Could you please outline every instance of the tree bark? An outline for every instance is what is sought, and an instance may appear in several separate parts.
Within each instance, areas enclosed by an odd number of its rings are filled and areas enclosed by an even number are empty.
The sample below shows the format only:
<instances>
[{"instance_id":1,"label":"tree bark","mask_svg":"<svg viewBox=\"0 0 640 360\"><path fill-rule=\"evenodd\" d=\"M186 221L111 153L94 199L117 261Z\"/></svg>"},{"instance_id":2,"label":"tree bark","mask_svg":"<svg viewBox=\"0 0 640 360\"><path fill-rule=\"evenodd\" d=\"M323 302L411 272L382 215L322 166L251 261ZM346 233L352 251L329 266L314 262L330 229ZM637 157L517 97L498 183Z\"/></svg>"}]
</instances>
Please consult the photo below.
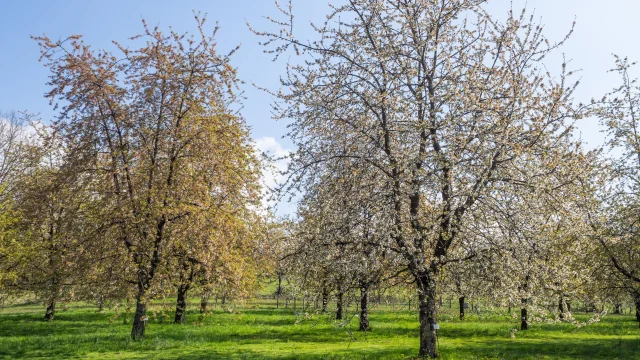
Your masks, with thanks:
<instances>
[{"instance_id":1,"label":"tree bark","mask_svg":"<svg viewBox=\"0 0 640 360\"><path fill-rule=\"evenodd\" d=\"M640 327L640 294L636 294L634 297L634 301L636 310L636 319Z\"/></svg>"},{"instance_id":2,"label":"tree bark","mask_svg":"<svg viewBox=\"0 0 640 360\"><path fill-rule=\"evenodd\" d=\"M438 358L437 347L437 330L433 326L437 324L436 291L436 277L435 271L422 273L418 277L418 287L420 334L420 342L419 357Z\"/></svg>"},{"instance_id":3,"label":"tree bark","mask_svg":"<svg viewBox=\"0 0 640 360\"><path fill-rule=\"evenodd\" d=\"M621 313L622 315L621 308L621 304L614 304L615 310L614 309L614 314L620 315Z\"/></svg>"},{"instance_id":4,"label":"tree bark","mask_svg":"<svg viewBox=\"0 0 640 360\"><path fill-rule=\"evenodd\" d=\"M46 310L45 315L43 319L45 321L50 321L54 319L55 313L55 309L56 303L55 299L54 299L49 302L49 303Z\"/></svg>"},{"instance_id":5,"label":"tree bark","mask_svg":"<svg viewBox=\"0 0 640 360\"><path fill-rule=\"evenodd\" d=\"M339 292L337 296L337 303L336 316L336 320L342 320L343 316L343 293L341 292Z\"/></svg>"},{"instance_id":6,"label":"tree bark","mask_svg":"<svg viewBox=\"0 0 640 360\"><path fill-rule=\"evenodd\" d=\"M328 302L329 298L329 292L325 289L323 289L322 294L322 312L324 315L327 311Z\"/></svg>"},{"instance_id":7,"label":"tree bark","mask_svg":"<svg viewBox=\"0 0 640 360\"><path fill-rule=\"evenodd\" d=\"M370 327L368 315L368 306L369 288L369 284L363 283L362 282L361 287L360 315L359 328L360 331L369 331Z\"/></svg>"},{"instance_id":8,"label":"tree bark","mask_svg":"<svg viewBox=\"0 0 640 360\"><path fill-rule=\"evenodd\" d=\"M146 315L147 306L146 301L146 287L140 283L138 286L138 293L136 297L136 310L133 323L131 334L131 338L135 341L144 338L147 318Z\"/></svg>"},{"instance_id":9,"label":"tree bark","mask_svg":"<svg viewBox=\"0 0 640 360\"><path fill-rule=\"evenodd\" d=\"M563 298L564 297L560 296L558 305L558 309L560 313L559 317L561 318L559 319L564 319L565 316L564 315L566 311L565 307L565 303Z\"/></svg>"},{"instance_id":10,"label":"tree bark","mask_svg":"<svg viewBox=\"0 0 640 360\"><path fill-rule=\"evenodd\" d=\"M522 305L521 312L521 330L528 330L528 317L526 305L527 305L527 299L522 297L521 301Z\"/></svg>"},{"instance_id":11,"label":"tree bark","mask_svg":"<svg viewBox=\"0 0 640 360\"><path fill-rule=\"evenodd\" d=\"M465 316L465 311L464 307L465 301L465 296L461 296L460 298L459 296L459 309L460 313L459 316L460 320L464 320Z\"/></svg>"},{"instance_id":12,"label":"tree bark","mask_svg":"<svg viewBox=\"0 0 640 360\"><path fill-rule=\"evenodd\" d=\"M200 312L201 314L205 314L207 310L208 301L210 294L204 292L201 297L200 308Z\"/></svg>"},{"instance_id":13,"label":"tree bark","mask_svg":"<svg viewBox=\"0 0 640 360\"><path fill-rule=\"evenodd\" d=\"M175 313L174 322L176 324L182 324L185 322L186 314L186 294L189 289L189 285L185 284L178 285L177 294L176 309Z\"/></svg>"},{"instance_id":14,"label":"tree bark","mask_svg":"<svg viewBox=\"0 0 640 360\"><path fill-rule=\"evenodd\" d=\"M279 303L280 297L282 293L281 281L282 279L281 275L278 271L278 284L276 292L276 306L277 310L279 307Z\"/></svg>"},{"instance_id":15,"label":"tree bark","mask_svg":"<svg viewBox=\"0 0 640 360\"><path fill-rule=\"evenodd\" d=\"M101 296L98 297L97 302L98 308L98 312L102 312L104 309L105 297L101 295Z\"/></svg>"}]
</instances>

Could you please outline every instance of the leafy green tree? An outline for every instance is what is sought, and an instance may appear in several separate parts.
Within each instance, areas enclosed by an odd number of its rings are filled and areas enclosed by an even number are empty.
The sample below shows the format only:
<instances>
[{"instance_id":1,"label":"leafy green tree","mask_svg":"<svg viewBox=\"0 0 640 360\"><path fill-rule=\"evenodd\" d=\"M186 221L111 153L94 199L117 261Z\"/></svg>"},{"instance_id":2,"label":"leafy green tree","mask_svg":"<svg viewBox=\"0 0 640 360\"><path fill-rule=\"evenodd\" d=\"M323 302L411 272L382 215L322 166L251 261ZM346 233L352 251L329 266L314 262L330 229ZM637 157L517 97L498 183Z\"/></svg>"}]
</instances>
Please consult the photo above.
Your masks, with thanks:
<instances>
[{"instance_id":1,"label":"leafy green tree","mask_svg":"<svg viewBox=\"0 0 640 360\"><path fill-rule=\"evenodd\" d=\"M151 297L164 291L161 285L170 272L180 269L184 262L170 262L193 242L208 241L206 237L184 235L187 229L200 229L221 207L220 201L240 207L256 199L259 164L243 118L234 110L238 107L236 70L230 65L230 54L219 55L215 39L217 27L210 36L205 33L205 20L196 14L197 32L195 36L172 31L167 34L144 24L144 34L134 37L143 40L141 47L133 49L118 44L119 54L93 50L77 36L55 42L45 36L35 38L41 48L42 59L51 72L50 82L51 90L47 95L61 112L53 127L68 145L69 161L101 185L96 194L101 202L100 226L110 244L127 254L126 262L128 271L136 285L136 309L131 335L133 339L143 338L145 331L147 305ZM163 267L169 263L179 266L171 270Z\"/></svg>"}]
</instances>

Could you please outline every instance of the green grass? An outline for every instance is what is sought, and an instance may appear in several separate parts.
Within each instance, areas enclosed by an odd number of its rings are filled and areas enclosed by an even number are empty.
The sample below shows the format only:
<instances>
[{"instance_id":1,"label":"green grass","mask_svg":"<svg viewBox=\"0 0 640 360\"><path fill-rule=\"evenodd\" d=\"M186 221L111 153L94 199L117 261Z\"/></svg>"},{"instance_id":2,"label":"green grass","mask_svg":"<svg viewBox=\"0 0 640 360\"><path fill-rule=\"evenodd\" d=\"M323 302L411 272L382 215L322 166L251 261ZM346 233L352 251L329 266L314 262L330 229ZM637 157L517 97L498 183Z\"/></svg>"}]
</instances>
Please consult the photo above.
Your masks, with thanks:
<instances>
[{"instance_id":1,"label":"green grass","mask_svg":"<svg viewBox=\"0 0 640 360\"><path fill-rule=\"evenodd\" d=\"M370 316L372 331L365 334L357 331L357 318L352 318L351 323L344 327L336 326L329 315L296 316L291 309L275 309L272 301L258 301L234 312L216 309L201 320L194 303L186 325L173 325L170 315L149 320L146 339L137 343L129 340L130 325L125 323L125 314L115 317L113 312L96 313L96 307L80 304L71 304L67 310L58 311L55 321L47 323L40 320L44 312L43 307L35 305L9 307L0 311L0 358L15 359L64 358L111 359L205 359L209 358L232 359L407 359L415 356L418 348L416 313L407 311L373 310ZM528 332L517 332L515 338L511 338L511 329L518 326L515 321L499 315L485 317L481 320L476 315L463 322L453 319L452 315L442 314L439 347L443 359L640 359L640 333L634 317L626 315L607 315L602 322L579 328L566 324L533 324Z\"/></svg>"}]
</instances>

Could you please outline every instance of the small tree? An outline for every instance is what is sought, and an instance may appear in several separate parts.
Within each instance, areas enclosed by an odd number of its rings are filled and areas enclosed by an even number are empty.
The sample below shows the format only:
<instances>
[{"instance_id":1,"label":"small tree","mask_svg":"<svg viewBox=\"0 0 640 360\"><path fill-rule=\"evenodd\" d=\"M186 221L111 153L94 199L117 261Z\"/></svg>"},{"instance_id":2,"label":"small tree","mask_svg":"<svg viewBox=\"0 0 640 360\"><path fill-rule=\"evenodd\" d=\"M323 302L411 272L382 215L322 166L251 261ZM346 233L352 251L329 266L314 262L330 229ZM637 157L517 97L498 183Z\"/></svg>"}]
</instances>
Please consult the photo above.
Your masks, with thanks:
<instances>
[{"instance_id":1,"label":"small tree","mask_svg":"<svg viewBox=\"0 0 640 360\"><path fill-rule=\"evenodd\" d=\"M173 31L166 35L156 28L149 28L144 22L144 33L133 38L146 40L138 49L133 50L116 43L120 52L119 56L107 51L95 51L81 41L81 36L73 36L63 41L53 41L46 37L35 37L43 52L41 58L52 73L49 83L51 90L47 95L60 111L60 116L53 126L68 144L71 160L88 175L102 183L97 195L102 203L102 223L113 245L124 250L135 277L137 302L131 337L136 340L144 336L147 304L160 282L158 277L166 277L167 270L162 268L184 242L194 237L174 236L180 229L199 228L199 222L214 214L220 199L227 197L241 202L243 197L254 198L256 190L253 186L259 163L254 154L243 119L236 112L236 71L229 63L229 55L217 54L215 39L217 29L209 36L204 33L205 20L196 15L197 35L179 34ZM229 184L240 184L232 187L238 191L226 193Z\"/></svg>"}]
</instances>

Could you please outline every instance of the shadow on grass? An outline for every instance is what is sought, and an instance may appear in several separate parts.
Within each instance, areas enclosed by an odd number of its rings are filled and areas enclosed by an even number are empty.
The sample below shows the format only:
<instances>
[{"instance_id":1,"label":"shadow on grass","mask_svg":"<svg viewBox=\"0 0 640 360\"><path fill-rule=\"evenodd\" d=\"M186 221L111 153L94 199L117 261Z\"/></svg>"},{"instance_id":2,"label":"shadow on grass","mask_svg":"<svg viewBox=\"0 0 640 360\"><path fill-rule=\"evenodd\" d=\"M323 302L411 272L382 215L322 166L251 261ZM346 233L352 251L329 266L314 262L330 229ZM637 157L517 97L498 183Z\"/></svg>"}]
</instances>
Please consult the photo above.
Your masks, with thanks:
<instances>
[{"instance_id":1,"label":"shadow on grass","mask_svg":"<svg viewBox=\"0 0 640 360\"><path fill-rule=\"evenodd\" d=\"M130 325L122 323L121 317L110 325L109 320L114 313L99 313L82 308L59 313L53 322L42 322L40 316L32 313L0 314L0 357L15 359L48 358L81 358L92 356L99 358L220 359L409 359L417 353L417 324L413 315L408 313L375 312L370 315L374 331L366 334L355 331L350 335L347 330L356 330L357 317L345 328L335 327L331 315L313 315L313 319L296 318L289 309L246 309L234 314L218 310L205 317L203 325L192 325L200 318L197 312L188 312L190 324L182 325L150 323L148 327L146 340L132 343L128 337ZM518 332L515 339L510 339L509 332L514 323L492 319L485 321L454 321L443 323L440 341L440 349L443 359L574 359L610 358L627 359L640 358L640 337L633 317L605 317L601 323L580 329L566 324L536 324L527 332Z\"/></svg>"}]
</instances>

